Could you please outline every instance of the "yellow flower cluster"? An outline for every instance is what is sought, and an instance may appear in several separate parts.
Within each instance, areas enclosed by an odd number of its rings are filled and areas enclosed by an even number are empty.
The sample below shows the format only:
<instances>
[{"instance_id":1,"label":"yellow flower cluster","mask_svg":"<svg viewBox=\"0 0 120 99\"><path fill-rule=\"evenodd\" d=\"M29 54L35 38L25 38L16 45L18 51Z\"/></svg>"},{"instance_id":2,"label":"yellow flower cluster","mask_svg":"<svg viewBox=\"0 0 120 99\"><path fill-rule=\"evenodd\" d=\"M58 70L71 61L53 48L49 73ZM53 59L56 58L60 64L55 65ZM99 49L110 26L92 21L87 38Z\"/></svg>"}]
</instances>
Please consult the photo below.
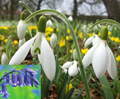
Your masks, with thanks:
<instances>
[{"instance_id":1,"label":"yellow flower cluster","mask_svg":"<svg viewBox=\"0 0 120 99\"><path fill-rule=\"evenodd\" d=\"M65 41L66 40L62 39L61 38L59 46L62 47L66 46L65 45Z\"/></svg>"},{"instance_id":2,"label":"yellow flower cluster","mask_svg":"<svg viewBox=\"0 0 120 99\"><path fill-rule=\"evenodd\" d=\"M32 30L37 30L37 26L29 26L29 28L32 32Z\"/></svg>"},{"instance_id":3,"label":"yellow flower cluster","mask_svg":"<svg viewBox=\"0 0 120 99\"><path fill-rule=\"evenodd\" d=\"M0 29L4 30L8 30L8 27L6 26L1 26Z\"/></svg>"},{"instance_id":4,"label":"yellow flower cluster","mask_svg":"<svg viewBox=\"0 0 120 99\"><path fill-rule=\"evenodd\" d=\"M89 49L87 48L83 49L81 49L82 54L84 54L85 55Z\"/></svg>"},{"instance_id":5,"label":"yellow flower cluster","mask_svg":"<svg viewBox=\"0 0 120 99\"><path fill-rule=\"evenodd\" d=\"M94 33L88 33L86 34L90 37L96 34Z\"/></svg>"},{"instance_id":6,"label":"yellow flower cluster","mask_svg":"<svg viewBox=\"0 0 120 99\"><path fill-rule=\"evenodd\" d=\"M65 94L67 94L70 89L74 87L73 86L70 82L69 86L67 85L66 84L66 89Z\"/></svg>"},{"instance_id":7,"label":"yellow flower cluster","mask_svg":"<svg viewBox=\"0 0 120 99\"><path fill-rule=\"evenodd\" d=\"M119 54L116 58L116 61L119 62L120 60L120 56Z\"/></svg>"},{"instance_id":8,"label":"yellow flower cluster","mask_svg":"<svg viewBox=\"0 0 120 99\"><path fill-rule=\"evenodd\" d=\"M0 35L0 40L3 41L5 37L2 35Z\"/></svg>"},{"instance_id":9,"label":"yellow flower cluster","mask_svg":"<svg viewBox=\"0 0 120 99\"><path fill-rule=\"evenodd\" d=\"M67 42L69 40L73 38L70 36L66 36L66 38Z\"/></svg>"},{"instance_id":10,"label":"yellow flower cluster","mask_svg":"<svg viewBox=\"0 0 120 99\"><path fill-rule=\"evenodd\" d=\"M82 40L84 37L82 32L80 32L79 35Z\"/></svg>"},{"instance_id":11,"label":"yellow flower cluster","mask_svg":"<svg viewBox=\"0 0 120 99\"><path fill-rule=\"evenodd\" d=\"M110 37L111 40L117 43L119 43L120 41L120 39L117 37L112 37L114 36Z\"/></svg>"},{"instance_id":12,"label":"yellow flower cluster","mask_svg":"<svg viewBox=\"0 0 120 99\"><path fill-rule=\"evenodd\" d=\"M46 30L46 32L53 32L53 28L51 27L47 27Z\"/></svg>"}]
</instances>

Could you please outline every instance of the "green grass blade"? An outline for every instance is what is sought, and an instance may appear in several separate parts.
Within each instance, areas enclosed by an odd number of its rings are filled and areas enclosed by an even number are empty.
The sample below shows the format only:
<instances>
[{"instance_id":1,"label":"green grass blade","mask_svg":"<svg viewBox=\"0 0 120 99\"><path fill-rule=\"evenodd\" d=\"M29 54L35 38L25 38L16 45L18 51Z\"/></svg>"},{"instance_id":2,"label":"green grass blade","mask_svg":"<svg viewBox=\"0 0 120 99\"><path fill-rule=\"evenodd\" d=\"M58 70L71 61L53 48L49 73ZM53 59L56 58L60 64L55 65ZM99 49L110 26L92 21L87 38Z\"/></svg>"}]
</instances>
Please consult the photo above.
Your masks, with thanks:
<instances>
[{"instance_id":1,"label":"green grass blade","mask_svg":"<svg viewBox=\"0 0 120 99\"><path fill-rule=\"evenodd\" d=\"M110 88L109 82L108 81L105 75L104 75L99 79L101 84L104 92L105 94L105 98L108 99L115 99L113 97L113 93L109 90L104 87L103 86L105 86L109 88Z\"/></svg>"},{"instance_id":2,"label":"green grass blade","mask_svg":"<svg viewBox=\"0 0 120 99\"><path fill-rule=\"evenodd\" d=\"M68 92L65 96L64 99L70 99L70 98L72 95L74 91L74 88L71 88L69 92L68 90Z\"/></svg>"},{"instance_id":3,"label":"green grass blade","mask_svg":"<svg viewBox=\"0 0 120 99\"><path fill-rule=\"evenodd\" d=\"M26 26L27 28L27 30L31 38L32 38L32 34L28 26Z\"/></svg>"}]
</instances>

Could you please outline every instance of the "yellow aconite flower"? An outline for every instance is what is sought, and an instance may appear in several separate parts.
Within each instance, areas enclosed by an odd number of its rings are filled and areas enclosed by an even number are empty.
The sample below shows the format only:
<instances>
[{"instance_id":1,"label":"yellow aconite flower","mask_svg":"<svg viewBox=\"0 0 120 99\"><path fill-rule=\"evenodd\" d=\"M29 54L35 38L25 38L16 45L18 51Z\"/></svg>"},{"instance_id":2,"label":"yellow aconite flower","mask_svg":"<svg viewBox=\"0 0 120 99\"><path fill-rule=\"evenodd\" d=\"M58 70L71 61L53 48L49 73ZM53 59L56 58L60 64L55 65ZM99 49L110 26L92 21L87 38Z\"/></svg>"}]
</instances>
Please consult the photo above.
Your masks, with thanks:
<instances>
[{"instance_id":1,"label":"yellow aconite flower","mask_svg":"<svg viewBox=\"0 0 120 99\"><path fill-rule=\"evenodd\" d=\"M116 58L117 63L119 60L120 62L120 56L119 54Z\"/></svg>"},{"instance_id":2,"label":"yellow aconite flower","mask_svg":"<svg viewBox=\"0 0 120 99\"><path fill-rule=\"evenodd\" d=\"M2 40L3 41L5 37L1 35L0 36L0 40Z\"/></svg>"},{"instance_id":3,"label":"yellow aconite flower","mask_svg":"<svg viewBox=\"0 0 120 99\"><path fill-rule=\"evenodd\" d=\"M60 40L60 44L59 45L60 47L64 47L65 45L65 40Z\"/></svg>"},{"instance_id":4,"label":"yellow aconite flower","mask_svg":"<svg viewBox=\"0 0 120 99\"><path fill-rule=\"evenodd\" d=\"M51 35L51 32L47 32L46 31L45 36Z\"/></svg>"},{"instance_id":5,"label":"yellow aconite flower","mask_svg":"<svg viewBox=\"0 0 120 99\"><path fill-rule=\"evenodd\" d=\"M110 30L108 33L108 36L112 35L111 34Z\"/></svg>"},{"instance_id":6,"label":"yellow aconite flower","mask_svg":"<svg viewBox=\"0 0 120 99\"><path fill-rule=\"evenodd\" d=\"M100 36L100 33L98 33L98 36Z\"/></svg>"},{"instance_id":7,"label":"yellow aconite flower","mask_svg":"<svg viewBox=\"0 0 120 99\"><path fill-rule=\"evenodd\" d=\"M46 32L53 32L53 28L49 27L47 27L46 30Z\"/></svg>"},{"instance_id":8,"label":"yellow aconite flower","mask_svg":"<svg viewBox=\"0 0 120 99\"><path fill-rule=\"evenodd\" d=\"M89 49L85 48L87 49L81 49L82 54L84 54L85 55Z\"/></svg>"},{"instance_id":9,"label":"yellow aconite flower","mask_svg":"<svg viewBox=\"0 0 120 99\"><path fill-rule=\"evenodd\" d=\"M114 39L113 35L112 37L109 38L113 41Z\"/></svg>"},{"instance_id":10,"label":"yellow aconite flower","mask_svg":"<svg viewBox=\"0 0 120 99\"><path fill-rule=\"evenodd\" d=\"M69 41L67 40L72 39L72 37L70 36L66 36L66 40Z\"/></svg>"},{"instance_id":11,"label":"yellow aconite flower","mask_svg":"<svg viewBox=\"0 0 120 99\"><path fill-rule=\"evenodd\" d=\"M50 41L51 37L46 37L47 41Z\"/></svg>"},{"instance_id":12,"label":"yellow aconite flower","mask_svg":"<svg viewBox=\"0 0 120 99\"><path fill-rule=\"evenodd\" d=\"M118 37L114 38L114 41L117 43L120 41Z\"/></svg>"},{"instance_id":13,"label":"yellow aconite flower","mask_svg":"<svg viewBox=\"0 0 120 99\"><path fill-rule=\"evenodd\" d=\"M1 27L0 28L0 29L7 30L8 30L8 27L7 26L3 26Z\"/></svg>"},{"instance_id":14,"label":"yellow aconite flower","mask_svg":"<svg viewBox=\"0 0 120 99\"><path fill-rule=\"evenodd\" d=\"M67 28L67 33L70 34L70 30L68 29Z\"/></svg>"},{"instance_id":15,"label":"yellow aconite flower","mask_svg":"<svg viewBox=\"0 0 120 99\"><path fill-rule=\"evenodd\" d=\"M66 89L65 94L67 94L70 89L74 87L73 86L70 82L69 87L68 89L68 85L66 85Z\"/></svg>"},{"instance_id":16,"label":"yellow aconite flower","mask_svg":"<svg viewBox=\"0 0 120 99\"><path fill-rule=\"evenodd\" d=\"M14 44L17 45L18 43L18 41L16 40L14 40Z\"/></svg>"},{"instance_id":17,"label":"yellow aconite flower","mask_svg":"<svg viewBox=\"0 0 120 99\"><path fill-rule=\"evenodd\" d=\"M4 41L6 44L7 40L7 39L5 39Z\"/></svg>"}]
</instances>

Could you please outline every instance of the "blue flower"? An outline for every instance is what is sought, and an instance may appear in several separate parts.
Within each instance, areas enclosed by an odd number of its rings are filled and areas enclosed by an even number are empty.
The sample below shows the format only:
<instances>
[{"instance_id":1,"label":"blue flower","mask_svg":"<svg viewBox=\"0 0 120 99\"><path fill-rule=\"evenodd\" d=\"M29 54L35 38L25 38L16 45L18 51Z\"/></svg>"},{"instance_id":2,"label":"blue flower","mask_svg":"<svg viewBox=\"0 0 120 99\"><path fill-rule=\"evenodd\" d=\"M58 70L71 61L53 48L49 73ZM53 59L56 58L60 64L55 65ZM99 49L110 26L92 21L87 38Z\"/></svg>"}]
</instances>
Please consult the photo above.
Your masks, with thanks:
<instances>
[{"instance_id":1,"label":"blue flower","mask_svg":"<svg viewBox=\"0 0 120 99\"><path fill-rule=\"evenodd\" d=\"M6 86L5 82L3 82L2 86L2 90L0 90L0 94L4 94L8 92Z\"/></svg>"},{"instance_id":2,"label":"blue flower","mask_svg":"<svg viewBox=\"0 0 120 99\"><path fill-rule=\"evenodd\" d=\"M6 83L9 84L11 83L10 74L6 75Z\"/></svg>"},{"instance_id":3,"label":"blue flower","mask_svg":"<svg viewBox=\"0 0 120 99\"><path fill-rule=\"evenodd\" d=\"M17 75L18 86L23 87L23 81L22 76L19 72Z\"/></svg>"},{"instance_id":4,"label":"blue flower","mask_svg":"<svg viewBox=\"0 0 120 99\"><path fill-rule=\"evenodd\" d=\"M12 73L12 86L15 87L17 86L17 74L16 73Z\"/></svg>"},{"instance_id":5,"label":"blue flower","mask_svg":"<svg viewBox=\"0 0 120 99\"><path fill-rule=\"evenodd\" d=\"M2 97L3 98L7 98L11 95L9 93L5 93Z\"/></svg>"}]
</instances>

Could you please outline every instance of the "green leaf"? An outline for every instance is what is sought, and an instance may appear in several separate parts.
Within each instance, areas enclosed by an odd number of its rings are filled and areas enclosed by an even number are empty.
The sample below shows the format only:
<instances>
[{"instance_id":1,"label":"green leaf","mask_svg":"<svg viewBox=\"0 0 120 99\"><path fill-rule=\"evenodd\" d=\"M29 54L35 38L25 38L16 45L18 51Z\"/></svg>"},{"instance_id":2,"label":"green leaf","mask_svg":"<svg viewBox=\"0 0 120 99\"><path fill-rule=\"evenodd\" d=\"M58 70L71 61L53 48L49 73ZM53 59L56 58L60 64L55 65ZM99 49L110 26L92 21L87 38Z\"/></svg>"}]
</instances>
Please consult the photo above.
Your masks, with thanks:
<instances>
[{"instance_id":1,"label":"green leaf","mask_svg":"<svg viewBox=\"0 0 120 99\"><path fill-rule=\"evenodd\" d=\"M120 95L120 85L118 75L117 77L117 86L119 94ZM120 96L118 97L120 98Z\"/></svg>"},{"instance_id":2,"label":"green leaf","mask_svg":"<svg viewBox=\"0 0 120 99\"><path fill-rule=\"evenodd\" d=\"M101 84L104 92L105 94L105 98L108 99L115 99L113 97L113 93L109 90L104 87L103 86L105 86L110 89L110 86L108 81L105 75L104 75L99 79Z\"/></svg>"},{"instance_id":3,"label":"green leaf","mask_svg":"<svg viewBox=\"0 0 120 99\"><path fill-rule=\"evenodd\" d=\"M32 38L32 34L28 26L26 26L27 28L27 30L31 38Z\"/></svg>"},{"instance_id":4,"label":"green leaf","mask_svg":"<svg viewBox=\"0 0 120 99\"><path fill-rule=\"evenodd\" d=\"M63 91L66 87L67 82L68 78L68 73L66 73L64 80L61 86L59 91L58 92L58 97L61 97L61 94L66 94L62 92L65 92Z\"/></svg>"},{"instance_id":5,"label":"green leaf","mask_svg":"<svg viewBox=\"0 0 120 99\"><path fill-rule=\"evenodd\" d=\"M74 88L71 88L65 96L64 99L70 99L70 98L74 91Z\"/></svg>"},{"instance_id":6,"label":"green leaf","mask_svg":"<svg viewBox=\"0 0 120 99\"><path fill-rule=\"evenodd\" d=\"M83 86L83 87L75 99L79 99L80 95L81 95L85 88L85 86ZM88 77L87 81L88 83L92 75L91 73L89 77Z\"/></svg>"},{"instance_id":7,"label":"green leaf","mask_svg":"<svg viewBox=\"0 0 120 99\"><path fill-rule=\"evenodd\" d=\"M112 25L116 27L120 30L120 24L114 20L108 19L105 19L98 21L90 27L88 31L90 30L95 26L99 24L107 23Z\"/></svg>"},{"instance_id":8,"label":"green leaf","mask_svg":"<svg viewBox=\"0 0 120 99\"><path fill-rule=\"evenodd\" d=\"M117 93L113 90L104 85L102 86L110 91L117 97Z\"/></svg>"}]
</instances>

